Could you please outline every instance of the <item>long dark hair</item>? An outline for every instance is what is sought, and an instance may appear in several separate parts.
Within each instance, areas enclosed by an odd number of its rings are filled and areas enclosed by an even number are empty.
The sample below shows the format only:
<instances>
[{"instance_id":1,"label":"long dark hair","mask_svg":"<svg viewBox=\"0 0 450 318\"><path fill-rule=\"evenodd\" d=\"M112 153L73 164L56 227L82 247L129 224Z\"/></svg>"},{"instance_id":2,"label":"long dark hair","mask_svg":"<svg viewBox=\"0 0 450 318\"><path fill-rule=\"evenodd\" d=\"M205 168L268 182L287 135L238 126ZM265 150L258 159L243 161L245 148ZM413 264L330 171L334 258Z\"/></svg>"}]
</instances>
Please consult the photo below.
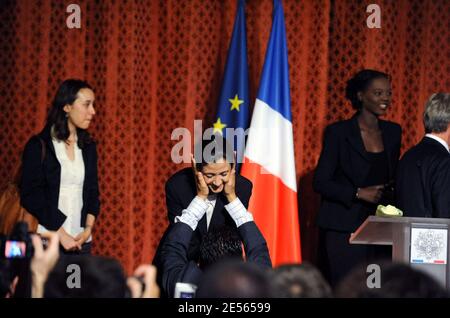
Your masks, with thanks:
<instances>
[{"instance_id":1,"label":"long dark hair","mask_svg":"<svg viewBox=\"0 0 450 318\"><path fill-rule=\"evenodd\" d=\"M365 91L374 79L383 78L387 79L387 80L391 81L391 77L387 74L379 71L368 69L364 69L355 74L351 79L347 81L346 92L346 97L351 103L354 109L360 110L362 107L362 103L358 97L358 92L362 92Z\"/></svg>"},{"instance_id":2,"label":"long dark hair","mask_svg":"<svg viewBox=\"0 0 450 318\"><path fill-rule=\"evenodd\" d=\"M93 89L87 82L76 79L68 79L62 82L57 91L53 100L51 108L48 115L46 124L49 128L53 127L53 135L58 139L66 142L69 137L70 133L68 125L68 119L64 110L64 105L71 104L77 99L79 91L84 88ZM77 128L78 146L81 148L92 141L91 137L87 131L83 129Z\"/></svg>"}]
</instances>

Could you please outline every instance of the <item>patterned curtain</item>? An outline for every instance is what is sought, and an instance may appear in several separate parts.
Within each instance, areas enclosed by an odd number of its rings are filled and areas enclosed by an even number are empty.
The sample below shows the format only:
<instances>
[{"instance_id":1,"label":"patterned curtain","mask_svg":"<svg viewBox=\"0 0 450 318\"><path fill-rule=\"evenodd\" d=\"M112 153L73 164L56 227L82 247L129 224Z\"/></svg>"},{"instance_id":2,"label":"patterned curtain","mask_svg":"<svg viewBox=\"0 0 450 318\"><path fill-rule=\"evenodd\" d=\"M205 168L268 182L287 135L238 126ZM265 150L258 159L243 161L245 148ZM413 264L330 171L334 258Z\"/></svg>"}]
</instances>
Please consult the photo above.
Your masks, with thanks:
<instances>
[{"instance_id":1,"label":"patterned curtain","mask_svg":"<svg viewBox=\"0 0 450 318\"><path fill-rule=\"evenodd\" d=\"M96 119L90 130L98 143L102 209L94 234L94 253L118 258L129 272L142 262L150 262L167 222L164 193L164 183L170 175L183 166L172 163L170 158L171 148L177 142L171 140L171 131L177 127L186 127L193 131L193 119L202 119L204 128L210 125L215 113L223 69L235 15L236 0L1 0L0 5L0 163L0 176L2 183L12 177L11 173L28 138L42 129L49 105L59 83L66 78L84 78L93 86L96 94ZM420 0L376 1L381 9L381 29L368 29L366 7L374 1L344 0L283 0L288 40L296 164L299 189L299 210L302 229L303 258L315 262L317 258L317 229L314 222L320 198L312 191L312 177L320 153L323 130L326 124L352 116L353 110L344 97L345 81L360 68L374 68L390 73L393 79L393 104L387 117L403 126L403 151L419 141L423 133L421 119L424 103L430 94L437 91L450 91L450 3L446 0ZM254 102L271 25L272 0L248 0L246 6L251 97ZM66 27L67 5L77 3L81 8L81 29L70 29Z\"/></svg>"}]
</instances>

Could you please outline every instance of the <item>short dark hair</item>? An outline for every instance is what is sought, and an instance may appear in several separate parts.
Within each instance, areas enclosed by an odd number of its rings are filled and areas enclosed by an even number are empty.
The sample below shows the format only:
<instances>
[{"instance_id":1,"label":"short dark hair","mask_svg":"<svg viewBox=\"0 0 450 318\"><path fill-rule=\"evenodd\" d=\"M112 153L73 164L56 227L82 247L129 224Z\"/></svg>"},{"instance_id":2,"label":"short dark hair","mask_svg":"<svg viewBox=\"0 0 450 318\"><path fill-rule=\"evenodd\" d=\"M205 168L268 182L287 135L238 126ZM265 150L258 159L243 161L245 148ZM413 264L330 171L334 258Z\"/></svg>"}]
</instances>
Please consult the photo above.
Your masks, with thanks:
<instances>
[{"instance_id":1,"label":"short dark hair","mask_svg":"<svg viewBox=\"0 0 450 318\"><path fill-rule=\"evenodd\" d=\"M200 246L200 255L199 264L200 268L204 269L221 260L229 258L238 258L242 260L242 241L236 229L225 225L214 228L211 228L203 237Z\"/></svg>"},{"instance_id":2,"label":"short dark hair","mask_svg":"<svg viewBox=\"0 0 450 318\"><path fill-rule=\"evenodd\" d=\"M196 155L196 167L198 171L202 171L203 167L211 163L214 163L222 159L226 160L228 163L233 164L234 162L234 154L232 146L228 143L226 139L222 137L222 135L216 133L212 136L210 140L203 140L196 145L196 147L201 148L201 156L199 159Z\"/></svg>"},{"instance_id":3,"label":"short dark hair","mask_svg":"<svg viewBox=\"0 0 450 318\"><path fill-rule=\"evenodd\" d=\"M44 294L44 298L124 298L128 293L128 288L126 284L126 277L122 267L118 261L114 259L99 256L85 255L62 255L55 267L50 274L45 285ZM79 265L81 274L80 281L80 288L69 288L67 281L68 277L71 273L66 273L68 266L74 264Z\"/></svg>"},{"instance_id":4,"label":"short dark hair","mask_svg":"<svg viewBox=\"0 0 450 318\"><path fill-rule=\"evenodd\" d=\"M384 78L390 81L391 77L387 74L379 71L368 69L364 69L355 74L351 79L347 81L345 97L350 101L354 109L360 110L362 107L362 103L358 97L358 92L362 92L366 90L373 80L380 78Z\"/></svg>"},{"instance_id":5,"label":"short dark hair","mask_svg":"<svg viewBox=\"0 0 450 318\"><path fill-rule=\"evenodd\" d=\"M368 275L364 269L358 268L354 270L346 277L341 281L337 287L336 292L336 297L353 298L445 298L449 296L443 287L433 278L424 272L415 269L405 264L401 264L386 262L382 262L379 264L381 272L380 283L380 288L368 288L367 283Z\"/></svg>"},{"instance_id":6,"label":"short dark hair","mask_svg":"<svg viewBox=\"0 0 450 318\"><path fill-rule=\"evenodd\" d=\"M68 126L68 120L63 106L72 104L78 97L78 92L82 89L87 88L93 90L91 86L85 81L77 79L67 79L61 83L54 97L47 119L47 126L53 127L54 136L59 140L65 141L69 138L70 132ZM77 144L81 149L86 144L91 142L91 138L89 134L86 130L77 128L77 132L78 140Z\"/></svg>"},{"instance_id":7,"label":"short dark hair","mask_svg":"<svg viewBox=\"0 0 450 318\"><path fill-rule=\"evenodd\" d=\"M272 293L273 297L282 298L328 298L332 297L332 291L329 285L318 270L315 267L308 263L303 263L301 264L293 264L283 265L275 268L271 276Z\"/></svg>"},{"instance_id":8,"label":"short dark hair","mask_svg":"<svg viewBox=\"0 0 450 318\"><path fill-rule=\"evenodd\" d=\"M268 277L265 271L253 263L232 260L222 262L218 263L213 266L205 273L200 282L196 295L197 298L266 298L271 296Z\"/></svg>"}]
</instances>

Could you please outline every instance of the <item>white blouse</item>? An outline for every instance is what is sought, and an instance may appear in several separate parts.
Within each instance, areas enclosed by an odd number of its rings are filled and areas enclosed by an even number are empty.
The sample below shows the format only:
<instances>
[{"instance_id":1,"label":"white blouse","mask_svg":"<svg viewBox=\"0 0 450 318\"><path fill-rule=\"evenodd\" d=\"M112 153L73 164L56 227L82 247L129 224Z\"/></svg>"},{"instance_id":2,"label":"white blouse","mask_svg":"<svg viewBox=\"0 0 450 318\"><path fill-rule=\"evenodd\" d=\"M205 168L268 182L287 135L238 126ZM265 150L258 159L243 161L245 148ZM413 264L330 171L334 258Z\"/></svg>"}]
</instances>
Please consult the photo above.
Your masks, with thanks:
<instances>
[{"instance_id":1,"label":"white blouse","mask_svg":"<svg viewBox=\"0 0 450 318\"><path fill-rule=\"evenodd\" d=\"M83 196L83 186L85 175L85 167L81 149L78 146L76 142L74 146L74 161L70 160L66 151L65 142L52 138L52 142L55 150L56 156L60 164L61 168L60 187L58 205L59 210L66 215L66 219L62 226L67 233L73 237L84 231L84 228L80 226L81 222L81 213L83 205L82 194ZM38 227L38 234L47 231L44 226L40 225ZM92 238L90 236L86 242L90 242Z\"/></svg>"}]
</instances>

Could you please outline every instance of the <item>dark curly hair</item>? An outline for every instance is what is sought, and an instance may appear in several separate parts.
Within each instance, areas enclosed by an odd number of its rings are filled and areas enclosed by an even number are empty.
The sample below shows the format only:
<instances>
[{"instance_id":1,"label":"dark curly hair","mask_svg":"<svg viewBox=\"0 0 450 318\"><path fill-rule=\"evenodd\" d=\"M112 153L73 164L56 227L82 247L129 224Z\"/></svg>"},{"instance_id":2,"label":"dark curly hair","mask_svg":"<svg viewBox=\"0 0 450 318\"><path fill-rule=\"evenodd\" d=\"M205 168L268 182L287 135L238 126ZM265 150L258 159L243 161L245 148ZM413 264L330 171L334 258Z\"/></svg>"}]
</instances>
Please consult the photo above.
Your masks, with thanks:
<instances>
[{"instance_id":1,"label":"dark curly hair","mask_svg":"<svg viewBox=\"0 0 450 318\"><path fill-rule=\"evenodd\" d=\"M45 298L124 298L130 295L126 282L126 277L123 269L119 261L108 257L88 255L62 255L49 275L44 288L44 294ZM69 287L67 283L69 270L70 267L75 265L81 268L80 286L76 288Z\"/></svg>"},{"instance_id":2,"label":"dark curly hair","mask_svg":"<svg viewBox=\"0 0 450 318\"><path fill-rule=\"evenodd\" d=\"M379 71L368 69L364 69L355 74L351 79L347 81L345 97L350 101L354 109L359 110L362 108L362 103L358 97L358 93L366 90L373 80L380 78L384 78L390 81L391 79L390 75Z\"/></svg>"},{"instance_id":3,"label":"dark curly hair","mask_svg":"<svg viewBox=\"0 0 450 318\"><path fill-rule=\"evenodd\" d=\"M223 259L236 258L242 259L242 242L236 228L232 228L228 226L222 226L220 227L210 229L207 234L204 235L200 246L200 255L199 264L200 268L204 269L213 264Z\"/></svg>"},{"instance_id":4,"label":"dark curly hair","mask_svg":"<svg viewBox=\"0 0 450 318\"><path fill-rule=\"evenodd\" d=\"M255 263L235 260L227 260L211 266L202 277L196 293L196 298L253 298L265 298L272 297L269 280L268 272L263 269Z\"/></svg>"},{"instance_id":5,"label":"dark curly hair","mask_svg":"<svg viewBox=\"0 0 450 318\"><path fill-rule=\"evenodd\" d=\"M76 79L68 79L62 82L57 91L53 100L51 108L48 115L46 126L53 127L54 136L59 140L66 141L69 137L70 133L68 125L68 120L63 106L72 104L77 99L79 91L84 88L93 89L87 82ZM89 134L86 130L77 128L78 145L81 149L86 144L90 143L92 140Z\"/></svg>"},{"instance_id":6,"label":"dark curly hair","mask_svg":"<svg viewBox=\"0 0 450 318\"><path fill-rule=\"evenodd\" d=\"M203 168L203 167L209 164L214 163L222 159L226 160L228 163L233 164L234 162L234 155L233 148L228 141L219 134L213 134L210 140L203 140L196 145L201 151L201 157L195 157L197 163L195 168L200 172Z\"/></svg>"},{"instance_id":7,"label":"dark curly hair","mask_svg":"<svg viewBox=\"0 0 450 318\"><path fill-rule=\"evenodd\" d=\"M279 266L271 272L271 281L274 297L279 298L332 298L332 292L331 288L325 280L321 273L312 265L306 262L299 264L287 264Z\"/></svg>"}]
</instances>

